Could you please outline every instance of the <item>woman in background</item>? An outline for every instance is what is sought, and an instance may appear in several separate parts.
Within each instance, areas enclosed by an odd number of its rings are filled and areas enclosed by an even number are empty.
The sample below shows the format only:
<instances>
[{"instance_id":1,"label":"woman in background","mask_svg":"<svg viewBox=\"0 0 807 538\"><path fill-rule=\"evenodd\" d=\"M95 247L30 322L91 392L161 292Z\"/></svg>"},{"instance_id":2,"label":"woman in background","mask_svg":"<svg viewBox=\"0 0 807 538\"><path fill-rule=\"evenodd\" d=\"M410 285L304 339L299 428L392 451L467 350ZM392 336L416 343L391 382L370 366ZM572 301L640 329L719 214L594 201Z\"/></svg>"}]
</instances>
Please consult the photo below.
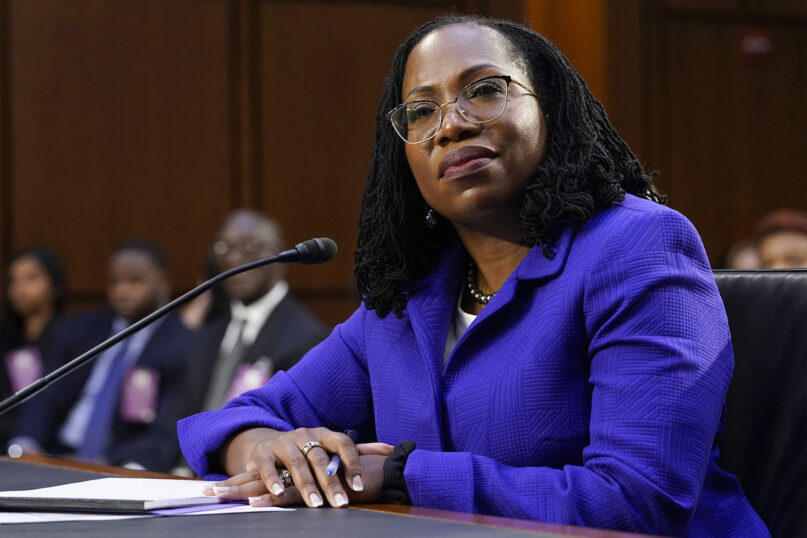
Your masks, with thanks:
<instances>
[{"instance_id":1,"label":"woman in background","mask_svg":"<svg viewBox=\"0 0 807 538\"><path fill-rule=\"evenodd\" d=\"M43 364L44 350L53 337L60 322L65 295L65 275L59 258L48 248L34 245L13 255L6 267L2 318L0 320L0 398L8 397L52 369L54 365ZM0 417L0 441L4 447L12 427L15 414L13 410Z\"/></svg>"}]
</instances>

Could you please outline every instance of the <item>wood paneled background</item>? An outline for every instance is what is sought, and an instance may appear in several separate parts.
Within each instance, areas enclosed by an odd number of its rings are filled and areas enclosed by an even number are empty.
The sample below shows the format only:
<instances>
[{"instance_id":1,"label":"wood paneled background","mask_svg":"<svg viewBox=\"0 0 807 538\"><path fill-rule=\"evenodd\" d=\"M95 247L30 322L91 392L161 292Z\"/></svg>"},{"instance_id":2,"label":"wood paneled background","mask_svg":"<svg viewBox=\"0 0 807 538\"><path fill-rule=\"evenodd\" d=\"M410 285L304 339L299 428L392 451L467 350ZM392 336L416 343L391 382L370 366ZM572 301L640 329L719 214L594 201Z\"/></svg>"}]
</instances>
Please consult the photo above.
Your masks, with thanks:
<instances>
[{"instance_id":1,"label":"wood paneled background","mask_svg":"<svg viewBox=\"0 0 807 538\"><path fill-rule=\"evenodd\" d=\"M454 9L525 21L557 43L582 73L612 119L647 167L659 171L658 186L698 227L714 264L732 242L750 233L754 221L779 205L807 209L807 195L798 160L805 152L804 58L807 54L807 8L802 0L586 0L464 1L74 0L0 0L0 264L16 249L35 243L51 246L66 260L74 310L102 302L106 260L114 243L131 235L158 239L171 255L176 291L189 289L200 276L202 260L222 217L233 208L246 206L269 212L281 221L290 244L314 236L332 236L341 247L337 259L323 266L289 268L292 288L328 323L337 323L356 306L351 279L359 199L371 148L374 111L396 45L419 23Z\"/></svg>"}]
</instances>

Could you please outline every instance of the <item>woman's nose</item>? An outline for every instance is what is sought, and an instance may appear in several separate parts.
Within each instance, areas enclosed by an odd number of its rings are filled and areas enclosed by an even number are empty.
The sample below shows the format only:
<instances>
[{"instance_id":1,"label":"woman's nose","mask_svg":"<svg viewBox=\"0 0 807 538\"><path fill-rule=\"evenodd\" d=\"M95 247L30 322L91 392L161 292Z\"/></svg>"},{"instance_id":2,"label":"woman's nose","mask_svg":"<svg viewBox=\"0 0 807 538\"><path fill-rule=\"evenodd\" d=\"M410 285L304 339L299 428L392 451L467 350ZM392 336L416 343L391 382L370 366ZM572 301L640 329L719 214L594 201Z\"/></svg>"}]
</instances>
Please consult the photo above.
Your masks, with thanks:
<instances>
[{"instance_id":1,"label":"woman's nose","mask_svg":"<svg viewBox=\"0 0 807 538\"><path fill-rule=\"evenodd\" d=\"M471 122L464 118L460 112L458 104L455 102L444 105L443 110L443 118L441 126L435 138L438 144L444 144L450 141L458 141L478 134L482 128L481 124Z\"/></svg>"}]
</instances>

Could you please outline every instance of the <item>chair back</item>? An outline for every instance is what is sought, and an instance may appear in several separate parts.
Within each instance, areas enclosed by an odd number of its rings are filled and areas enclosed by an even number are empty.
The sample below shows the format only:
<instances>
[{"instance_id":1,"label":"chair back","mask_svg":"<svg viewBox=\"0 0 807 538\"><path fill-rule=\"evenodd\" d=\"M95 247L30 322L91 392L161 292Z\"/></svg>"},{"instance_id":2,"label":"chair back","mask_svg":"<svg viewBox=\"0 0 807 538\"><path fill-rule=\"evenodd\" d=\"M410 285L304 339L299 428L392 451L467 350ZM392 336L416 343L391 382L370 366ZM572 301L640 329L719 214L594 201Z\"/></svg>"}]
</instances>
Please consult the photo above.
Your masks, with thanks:
<instances>
[{"instance_id":1,"label":"chair back","mask_svg":"<svg viewBox=\"0 0 807 538\"><path fill-rule=\"evenodd\" d=\"M735 358L734 375L728 393L726 407L726 431L718 440L721 452L720 467L738 477L749 501L767 524L773 536L807 536L807 270L778 270L744 271L717 270L715 278L727 312Z\"/></svg>"}]
</instances>

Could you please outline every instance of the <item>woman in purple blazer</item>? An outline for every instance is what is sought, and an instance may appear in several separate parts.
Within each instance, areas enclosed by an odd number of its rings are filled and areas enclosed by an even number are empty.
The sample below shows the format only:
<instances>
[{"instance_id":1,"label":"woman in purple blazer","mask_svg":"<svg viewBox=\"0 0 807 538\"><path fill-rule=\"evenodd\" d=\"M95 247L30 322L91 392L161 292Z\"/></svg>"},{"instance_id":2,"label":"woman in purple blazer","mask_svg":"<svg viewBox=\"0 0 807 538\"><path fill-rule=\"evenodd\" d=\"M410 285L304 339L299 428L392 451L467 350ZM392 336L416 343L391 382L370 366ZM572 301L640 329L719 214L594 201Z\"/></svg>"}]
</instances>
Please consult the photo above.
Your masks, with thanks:
<instances>
[{"instance_id":1,"label":"woman in purple blazer","mask_svg":"<svg viewBox=\"0 0 807 538\"><path fill-rule=\"evenodd\" d=\"M736 479L718 468L715 440L734 361L726 318L700 238L685 217L663 206L648 176L606 119L604 111L566 59L543 37L515 23L468 17L439 18L417 29L397 50L377 116L375 145L362 204L355 274L364 304L291 370L213 412L196 415L179 422L180 441L187 460L199 474L228 479L211 486L208 493L264 505L344 506L349 502L393 502L586 526L689 536L766 536L767 529L747 502ZM325 469L332 454L340 455L343 469L331 477ZM341 431L358 430L358 445Z\"/></svg>"}]
</instances>

